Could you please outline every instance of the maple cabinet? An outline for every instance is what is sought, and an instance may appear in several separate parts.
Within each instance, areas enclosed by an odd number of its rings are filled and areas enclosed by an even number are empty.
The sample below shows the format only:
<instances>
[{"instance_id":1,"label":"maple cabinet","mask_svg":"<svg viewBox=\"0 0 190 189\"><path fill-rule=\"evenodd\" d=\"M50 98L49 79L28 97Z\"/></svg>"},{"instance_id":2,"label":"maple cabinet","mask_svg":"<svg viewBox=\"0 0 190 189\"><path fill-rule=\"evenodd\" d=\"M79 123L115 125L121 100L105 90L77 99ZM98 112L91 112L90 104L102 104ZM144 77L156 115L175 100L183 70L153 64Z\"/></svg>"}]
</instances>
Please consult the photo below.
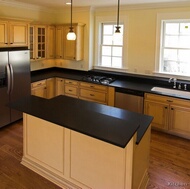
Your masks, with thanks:
<instances>
[{"instance_id":1,"label":"maple cabinet","mask_svg":"<svg viewBox=\"0 0 190 189\"><path fill-rule=\"evenodd\" d=\"M50 79L46 79L39 81L31 83L31 93L32 95L40 97L49 99L55 97L55 78L48 78Z\"/></svg>"},{"instance_id":2,"label":"maple cabinet","mask_svg":"<svg viewBox=\"0 0 190 189\"><path fill-rule=\"evenodd\" d=\"M32 95L40 97L45 98L47 97L46 82L46 80L40 80L42 81L33 82L31 85L31 93Z\"/></svg>"},{"instance_id":3,"label":"maple cabinet","mask_svg":"<svg viewBox=\"0 0 190 189\"><path fill-rule=\"evenodd\" d=\"M64 79L62 78L56 78L56 96L60 95L64 95Z\"/></svg>"},{"instance_id":4,"label":"maple cabinet","mask_svg":"<svg viewBox=\"0 0 190 189\"><path fill-rule=\"evenodd\" d=\"M65 79L64 91L64 95L73 97L78 98L78 83L80 82L73 80Z\"/></svg>"},{"instance_id":5,"label":"maple cabinet","mask_svg":"<svg viewBox=\"0 0 190 189\"><path fill-rule=\"evenodd\" d=\"M29 45L29 22L21 21L14 21L4 20L0 20L0 47L25 47Z\"/></svg>"},{"instance_id":6,"label":"maple cabinet","mask_svg":"<svg viewBox=\"0 0 190 189\"><path fill-rule=\"evenodd\" d=\"M46 58L46 49L47 41L46 43L47 33L47 27L44 25L31 25L30 28L30 58L33 60L38 60Z\"/></svg>"},{"instance_id":7,"label":"maple cabinet","mask_svg":"<svg viewBox=\"0 0 190 189\"><path fill-rule=\"evenodd\" d=\"M59 25L61 26L56 26L56 58L61 58L69 60L74 60L79 61L83 59L84 53L84 24L78 23L77 24L73 24L73 30L75 33L77 37L76 36L76 40L72 41L73 40L67 40L66 36L69 31L70 24L69 26L69 24Z\"/></svg>"},{"instance_id":8,"label":"maple cabinet","mask_svg":"<svg viewBox=\"0 0 190 189\"><path fill-rule=\"evenodd\" d=\"M146 93L145 95L144 112L146 114L153 116L154 118L152 122L152 127L159 129L163 131L190 139L190 101L188 100L181 99L165 96Z\"/></svg>"},{"instance_id":9,"label":"maple cabinet","mask_svg":"<svg viewBox=\"0 0 190 189\"><path fill-rule=\"evenodd\" d=\"M49 99L55 97L55 78L50 78L46 80L46 85L47 93L46 98Z\"/></svg>"},{"instance_id":10,"label":"maple cabinet","mask_svg":"<svg viewBox=\"0 0 190 189\"><path fill-rule=\"evenodd\" d=\"M56 45L55 40L55 26L53 26L49 25L47 28L47 37L48 35L47 40L47 58L55 58L55 49Z\"/></svg>"}]
</instances>

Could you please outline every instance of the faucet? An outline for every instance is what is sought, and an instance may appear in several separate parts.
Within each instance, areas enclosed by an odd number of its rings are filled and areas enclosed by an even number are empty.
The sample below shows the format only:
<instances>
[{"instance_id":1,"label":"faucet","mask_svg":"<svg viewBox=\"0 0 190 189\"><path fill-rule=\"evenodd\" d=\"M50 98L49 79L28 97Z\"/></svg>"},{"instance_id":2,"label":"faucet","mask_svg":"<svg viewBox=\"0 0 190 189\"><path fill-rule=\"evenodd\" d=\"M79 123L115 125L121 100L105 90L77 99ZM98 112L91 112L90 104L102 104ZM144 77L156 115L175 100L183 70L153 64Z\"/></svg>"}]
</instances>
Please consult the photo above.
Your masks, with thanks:
<instances>
[{"instance_id":1,"label":"faucet","mask_svg":"<svg viewBox=\"0 0 190 189\"><path fill-rule=\"evenodd\" d=\"M176 88L176 84L177 80L176 78L170 78L168 82L170 83L173 82L174 83L173 88Z\"/></svg>"}]
</instances>

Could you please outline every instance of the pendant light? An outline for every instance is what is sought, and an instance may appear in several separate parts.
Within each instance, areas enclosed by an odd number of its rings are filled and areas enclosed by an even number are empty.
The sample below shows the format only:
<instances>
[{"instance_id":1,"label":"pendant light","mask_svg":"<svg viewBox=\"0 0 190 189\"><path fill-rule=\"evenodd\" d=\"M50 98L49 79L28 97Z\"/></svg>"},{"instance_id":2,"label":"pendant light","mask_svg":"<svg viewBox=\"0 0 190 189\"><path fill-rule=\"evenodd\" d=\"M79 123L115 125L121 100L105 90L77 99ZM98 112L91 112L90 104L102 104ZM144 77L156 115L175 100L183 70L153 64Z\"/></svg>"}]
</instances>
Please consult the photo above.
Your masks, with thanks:
<instances>
[{"instance_id":1,"label":"pendant light","mask_svg":"<svg viewBox=\"0 0 190 189\"><path fill-rule=\"evenodd\" d=\"M121 33L120 30L121 27L119 25L119 16L120 4L120 0L118 0L118 5L117 18L117 27L116 25L115 29L116 27L115 34L120 34Z\"/></svg>"},{"instance_id":2,"label":"pendant light","mask_svg":"<svg viewBox=\"0 0 190 189\"><path fill-rule=\"evenodd\" d=\"M72 4L73 6L72 0L71 1L71 24L69 28L70 28L70 29L67 35L67 40L76 40L76 35L73 30L72 21Z\"/></svg>"}]
</instances>

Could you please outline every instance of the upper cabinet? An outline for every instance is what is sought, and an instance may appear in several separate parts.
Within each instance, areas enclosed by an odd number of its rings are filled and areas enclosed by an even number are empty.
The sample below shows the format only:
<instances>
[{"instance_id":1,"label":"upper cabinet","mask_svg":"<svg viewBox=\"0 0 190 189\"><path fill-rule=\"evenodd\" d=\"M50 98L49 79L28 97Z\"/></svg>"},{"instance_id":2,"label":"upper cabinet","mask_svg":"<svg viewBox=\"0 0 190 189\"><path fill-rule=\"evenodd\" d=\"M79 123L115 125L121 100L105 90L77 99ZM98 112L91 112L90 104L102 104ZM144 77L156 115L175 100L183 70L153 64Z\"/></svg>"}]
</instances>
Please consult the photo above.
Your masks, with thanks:
<instances>
[{"instance_id":1,"label":"upper cabinet","mask_svg":"<svg viewBox=\"0 0 190 189\"><path fill-rule=\"evenodd\" d=\"M31 25L30 28L30 58L33 60L37 60L46 58L46 52L47 40L46 42L47 34L47 26L43 25Z\"/></svg>"},{"instance_id":2,"label":"upper cabinet","mask_svg":"<svg viewBox=\"0 0 190 189\"><path fill-rule=\"evenodd\" d=\"M29 22L23 21L18 21L0 20L0 47L24 47L29 46Z\"/></svg>"},{"instance_id":3,"label":"upper cabinet","mask_svg":"<svg viewBox=\"0 0 190 189\"><path fill-rule=\"evenodd\" d=\"M56 58L63 58L63 59L79 61L83 59L84 53L84 24L78 23L77 24L73 24L73 29L77 37L76 40L73 41L67 40L66 36L69 31L70 24L67 24L59 26L56 27Z\"/></svg>"},{"instance_id":4,"label":"upper cabinet","mask_svg":"<svg viewBox=\"0 0 190 189\"><path fill-rule=\"evenodd\" d=\"M56 45L55 36L56 32L55 34L55 26L53 26L49 25L47 28L47 37L48 35L47 40L47 58L52 59L50 58L55 58L55 49Z\"/></svg>"}]
</instances>

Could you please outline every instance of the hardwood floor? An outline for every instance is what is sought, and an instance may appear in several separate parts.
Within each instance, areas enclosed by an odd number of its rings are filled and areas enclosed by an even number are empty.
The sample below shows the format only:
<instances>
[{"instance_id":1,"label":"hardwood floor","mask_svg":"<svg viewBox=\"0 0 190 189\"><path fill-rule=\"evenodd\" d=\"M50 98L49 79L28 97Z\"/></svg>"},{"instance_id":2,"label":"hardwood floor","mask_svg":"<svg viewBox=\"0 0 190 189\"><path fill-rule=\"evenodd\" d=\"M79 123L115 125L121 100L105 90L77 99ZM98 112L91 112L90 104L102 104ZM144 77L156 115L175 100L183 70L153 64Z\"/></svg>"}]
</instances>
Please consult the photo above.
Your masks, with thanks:
<instances>
[{"instance_id":1,"label":"hardwood floor","mask_svg":"<svg viewBox=\"0 0 190 189\"><path fill-rule=\"evenodd\" d=\"M150 166L149 170L150 180L147 189L190 189L190 141L156 131L152 131L151 139L150 162ZM22 138L22 120L15 123L0 129L0 189L61 189L59 187L20 164L22 156L22 149L23 145Z\"/></svg>"}]
</instances>

